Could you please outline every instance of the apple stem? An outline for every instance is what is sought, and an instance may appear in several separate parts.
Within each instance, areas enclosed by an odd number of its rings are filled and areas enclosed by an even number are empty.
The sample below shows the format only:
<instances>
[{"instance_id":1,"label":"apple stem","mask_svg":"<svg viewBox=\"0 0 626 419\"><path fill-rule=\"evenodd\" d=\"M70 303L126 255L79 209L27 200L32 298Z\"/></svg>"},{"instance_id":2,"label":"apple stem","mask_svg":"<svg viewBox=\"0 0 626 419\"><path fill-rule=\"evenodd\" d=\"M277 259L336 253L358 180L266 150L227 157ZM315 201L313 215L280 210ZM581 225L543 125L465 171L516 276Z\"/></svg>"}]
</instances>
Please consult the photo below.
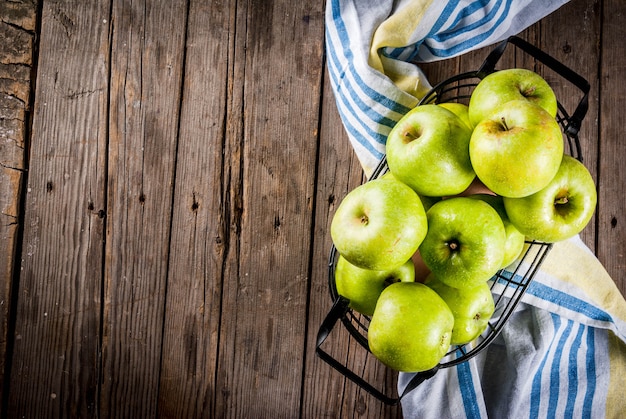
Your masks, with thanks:
<instances>
[{"instance_id":1,"label":"apple stem","mask_svg":"<svg viewBox=\"0 0 626 419\"><path fill-rule=\"evenodd\" d=\"M452 241L448 243L447 244L450 250L457 250L459 246L458 242L454 241Z\"/></svg>"},{"instance_id":2,"label":"apple stem","mask_svg":"<svg viewBox=\"0 0 626 419\"><path fill-rule=\"evenodd\" d=\"M568 202L568 197L566 196L562 196L564 197L560 197L554 200L556 205L567 204Z\"/></svg>"},{"instance_id":3,"label":"apple stem","mask_svg":"<svg viewBox=\"0 0 626 419\"><path fill-rule=\"evenodd\" d=\"M523 96L525 97L529 97L533 95L534 95L536 88L534 87L529 87L525 89L523 89L520 91Z\"/></svg>"},{"instance_id":4,"label":"apple stem","mask_svg":"<svg viewBox=\"0 0 626 419\"><path fill-rule=\"evenodd\" d=\"M420 133L412 130L404 132L404 136L407 142L411 142L419 138L420 137Z\"/></svg>"},{"instance_id":5,"label":"apple stem","mask_svg":"<svg viewBox=\"0 0 626 419\"><path fill-rule=\"evenodd\" d=\"M504 129L508 131L509 129L507 124L506 121L505 117L502 117L501 120L502 124L504 128Z\"/></svg>"}]
</instances>

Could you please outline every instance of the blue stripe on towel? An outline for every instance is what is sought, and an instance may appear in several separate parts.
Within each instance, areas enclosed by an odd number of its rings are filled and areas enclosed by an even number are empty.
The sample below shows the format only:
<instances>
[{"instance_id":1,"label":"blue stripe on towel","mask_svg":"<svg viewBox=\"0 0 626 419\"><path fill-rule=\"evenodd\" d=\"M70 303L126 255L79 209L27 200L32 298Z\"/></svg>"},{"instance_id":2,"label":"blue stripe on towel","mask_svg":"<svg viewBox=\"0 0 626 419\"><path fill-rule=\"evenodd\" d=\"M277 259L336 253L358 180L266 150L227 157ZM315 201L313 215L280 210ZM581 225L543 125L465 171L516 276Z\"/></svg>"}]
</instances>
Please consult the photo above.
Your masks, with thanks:
<instances>
[{"instance_id":1,"label":"blue stripe on towel","mask_svg":"<svg viewBox=\"0 0 626 419\"><path fill-rule=\"evenodd\" d=\"M569 362L568 369L568 386L567 399L565 409L566 414L570 417L572 417L575 407L575 403L579 384L578 375L578 355L585 328L582 324L577 324L578 330L570 350L568 362Z\"/></svg>"},{"instance_id":2,"label":"blue stripe on towel","mask_svg":"<svg viewBox=\"0 0 626 419\"><path fill-rule=\"evenodd\" d=\"M430 52L435 56L443 58L450 57L472 48L476 46L490 38L498 27L507 19L511 5L512 0L507 0L505 7L505 10L493 26L477 35L466 39L445 49L439 48L426 45ZM455 36L463 37L459 35L468 32L464 29L456 31Z\"/></svg>"},{"instance_id":3,"label":"blue stripe on towel","mask_svg":"<svg viewBox=\"0 0 626 419\"><path fill-rule=\"evenodd\" d=\"M532 389L531 393L533 396L530 401L530 407L529 418L533 419L539 417L539 412L541 404L541 399L544 394L542 390L542 374L545 369L546 365L551 354L551 350L545 353L545 354L532 381ZM554 327L553 341L556 337L556 333L560 326L560 318L557 316L553 316L553 329Z\"/></svg>"},{"instance_id":4,"label":"blue stripe on towel","mask_svg":"<svg viewBox=\"0 0 626 419\"><path fill-rule=\"evenodd\" d=\"M604 322L611 322L612 320L611 316L605 311L574 296L557 290L541 283L537 281L532 281L526 292L529 294L570 310L578 312L591 319Z\"/></svg>"},{"instance_id":5,"label":"blue stripe on towel","mask_svg":"<svg viewBox=\"0 0 626 419\"><path fill-rule=\"evenodd\" d=\"M587 373L586 380L587 378L587 387L584 399L583 406L582 417L591 419L592 415L593 400L595 392L596 386L595 356L595 329L591 327L587 327L587 355L586 359Z\"/></svg>"},{"instance_id":6,"label":"blue stripe on towel","mask_svg":"<svg viewBox=\"0 0 626 419\"><path fill-rule=\"evenodd\" d=\"M352 73L358 86L372 101L371 103L381 104L393 111L403 114L409 111L411 108L405 106L395 101L370 87L360 76L358 71L352 67ZM335 22L337 29L337 35L339 38L343 53L344 56L349 63L354 63L353 54L349 47L350 41L347 35L348 32L340 12L339 5L339 1L335 0L332 3L333 22Z\"/></svg>"},{"instance_id":7,"label":"blue stripe on towel","mask_svg":"<svg viewBox=\"0 0 626 419\"><path fill-rule=\"evenodd\" d=\"M550 388L548 410L548 417L556 417L556 411L560 394L560 389L561 385L560 380L560 370L561 358L563 354L564 347L570 335L573 323L570 319L564 325L564 329L554 350L554 354L550 371ZM559 317L552 313L553 320L555 324L560 323Z\"/></svg>"},{"instance_id":8,"label":"blue stripe on towel","mask_svg":"<svg viewBox=\"0 0 626 419\"><path fill-rule=\"evenodd\" d=\"M477 11L483 11L485 6L492 1L486 1L477 1L460 10L457 16L449 26L450 29L432 36L432 39L438 42L444 42L453 38L471 31L492 21L494 17L500 9L503 0L498 0L494 6L480 19L467 25L457 28L459 24Z\"/></svg>"},{"instance_id":9,"label":"blue stripe on towel","mask_svg":"<svg viewBox=\"0 0 626 419\"><path fill-rule=\"evenodd\" d=\"M476 387L474 384L469 362L463 362L456 367L460 390L467 419L468 418L481 418L476 392Z\"/></svg>"}]
</instances>

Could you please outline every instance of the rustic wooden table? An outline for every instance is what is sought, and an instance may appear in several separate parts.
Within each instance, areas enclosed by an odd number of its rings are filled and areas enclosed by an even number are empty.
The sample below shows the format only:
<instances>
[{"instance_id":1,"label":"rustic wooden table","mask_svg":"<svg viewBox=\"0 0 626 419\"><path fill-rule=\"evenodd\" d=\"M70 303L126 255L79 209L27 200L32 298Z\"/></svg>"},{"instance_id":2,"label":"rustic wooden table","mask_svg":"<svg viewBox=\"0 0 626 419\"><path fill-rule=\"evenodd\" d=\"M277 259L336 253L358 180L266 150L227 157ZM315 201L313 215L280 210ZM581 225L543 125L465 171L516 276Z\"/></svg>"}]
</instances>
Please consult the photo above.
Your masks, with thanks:
<instances>
[{"instance_id":1,"label":"rustic wooden table","mask_svg":"<svg viewBox=\"0 0 626 419\"><path fill-rule=\"evenodd\" d=\"M330 244L329 220L342 196L365 179L337 115L324 64L324 2L287 0L210 2L191 0L143 1L2 0L0 4L0 364L3 417L276 417L398 417L401 408L383 405L314 356L316 332L331 303L327 287L327 257ZM625 143L622 125L626 106L626 3L607 0L574 0L520 35L586 77L591 83L590 107L581 132L583 159L597 180L599 199L596 217L581 235L626 295ZM329 349L353 368L393 393L396 378L339 332ZM477 68L487 51L480 50L455 59L423 66L433 84L452 74ZM509 64L545 70L522 56L513 56ZM549 73L544 73L559 93L562 86Z\"/></svg>"}]
</instances>

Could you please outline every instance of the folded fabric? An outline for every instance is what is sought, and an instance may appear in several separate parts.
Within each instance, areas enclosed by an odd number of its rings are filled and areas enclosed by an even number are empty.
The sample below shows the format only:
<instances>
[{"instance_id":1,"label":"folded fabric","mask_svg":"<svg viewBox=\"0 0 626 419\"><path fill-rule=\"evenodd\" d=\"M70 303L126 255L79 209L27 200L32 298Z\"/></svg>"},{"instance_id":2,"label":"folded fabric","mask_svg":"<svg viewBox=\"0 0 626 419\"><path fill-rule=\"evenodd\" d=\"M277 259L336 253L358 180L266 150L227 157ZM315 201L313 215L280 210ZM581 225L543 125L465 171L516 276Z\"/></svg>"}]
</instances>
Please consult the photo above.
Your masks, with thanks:
<instances>
[{"instance_id":1,"label":"folded fabric","mask_svg":"<svg viewBox=\"0 0 626 419\"><path fill-rule=\"evenodd\" d=\"M626 408L622 395L626 384L626 301L598 260L579 238L574 238L554 245L516 310L496 340L484 351L470 360L455 367L443 369L402 398L402 411L407 418L450 418L621 417ZM565 0L328 0L326 11L326 43L328 70L338 110L350 141L368 178L384 155L387 135L398 120L418 103L420 98L432 87L416 63L445 59L495 43L519 32L564 4ZM412 374L400 374L398 390L401 394Z\"/></svg>"}]
</instances>

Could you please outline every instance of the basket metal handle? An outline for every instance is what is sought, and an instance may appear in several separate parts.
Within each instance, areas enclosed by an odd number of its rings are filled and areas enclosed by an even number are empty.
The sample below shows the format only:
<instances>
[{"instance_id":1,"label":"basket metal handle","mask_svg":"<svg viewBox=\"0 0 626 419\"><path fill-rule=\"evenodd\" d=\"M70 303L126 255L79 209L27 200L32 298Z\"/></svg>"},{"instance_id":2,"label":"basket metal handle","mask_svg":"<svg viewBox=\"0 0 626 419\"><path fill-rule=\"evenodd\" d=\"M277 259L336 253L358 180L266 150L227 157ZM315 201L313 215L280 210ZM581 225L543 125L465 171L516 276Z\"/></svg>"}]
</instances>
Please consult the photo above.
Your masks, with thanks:
<instances>
[{"instance_id":1,"label":"basket metal handle","mask_svg":"<svg viewBox=\"0 0 626 419\"><path fill-rule=\"evenodd\" d=\"M316 344L316 355L340 373L345 377L351 380L363 389L378 399L389 405L393 405L398 403L399 399L390 398L376 388L356 373L351 370L345 365L337 360L327 352L322 349L321 346L334 328L337 322L340 318L344 317L348 310L349 301L346 297L339 296L335 301L331 309L323 321L318 332Z\"/></svg>"},{"instance_id":2,"label":"basket metal handle","mask_svg":"<svg viewBox=\"0 0 626 419\"><path fill-rule=\"evenodd\" d=\"M391 397L385 394L331 355L322 349L323 344L334 328L338 320L344 318L349 309L349 301L346 297L339 296L335 301L331 309L323 321L318 331L316 343L316 355L344 376L354 382L361 388L387 405L396 405L400 402L404 395L415 389L424 381L434 376L439 369L439 364L429 370L417 373L413 376L401 394L397 397Z\"/></svg>"},{"instance_id":3,"label":"basket metal handle","mask_svg":"<svg viewBox=\"0 0 626 419\"><path fill-rule=\"evenodd\" d=\"M487 57L477 72L481 78L495 71L495 67L509 43L514 45L538 60L556 72L575 86L582 91L583 95L574 112L568 119L566 134L577 137L583 120L586 115L588 108L588 96L590 89L590 85L586 79L562 63L530 43L516 36L511 36L494 48Z\"/></svg>"}]
</instances>

